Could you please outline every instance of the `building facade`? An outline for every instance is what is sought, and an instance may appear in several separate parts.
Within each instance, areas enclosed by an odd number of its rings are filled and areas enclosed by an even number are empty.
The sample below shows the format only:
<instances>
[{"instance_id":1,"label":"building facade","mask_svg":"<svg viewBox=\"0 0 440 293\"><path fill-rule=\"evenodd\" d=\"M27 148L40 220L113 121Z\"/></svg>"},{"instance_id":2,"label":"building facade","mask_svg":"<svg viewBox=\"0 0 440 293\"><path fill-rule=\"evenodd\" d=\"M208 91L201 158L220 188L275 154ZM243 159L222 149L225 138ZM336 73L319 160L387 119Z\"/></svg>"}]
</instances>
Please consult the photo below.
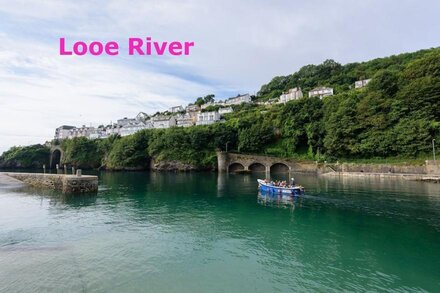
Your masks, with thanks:
<instances>
[{"instance_id":1,"label":"building facade","mask_svg":"<svg viewBox=\"0 0 440 293\"><path fill-rule=\"evenodd\" d=\"M233 111L232 107L226 107L224 108L220 108L218 111L220 115L229 114L227 113L232 113Z\"/></svg>"},{"instance_id":2,"label":"building facade","mask_svg":"<svg viewBox=\"0 0 440 293\"><path fill-rule=\"evenodd\" d=\"M187 113L192 112L196 112L200 111L200 107L198 105L194 104L192 104L188 105L185 109L185 110Z\"/></svg>"},{"instance_id":3,"label":"building facade","mask_svg":"<svg viewBox=\"0 0 440 293\"><path fill-rule=\"evenodd\" d=\"M197 120L196 125L207 125L212 124L220 120L220 116L219 112L215 111L211 111L213 112L199 112L197 116Z\"/></svg>"},{"instance_id":4,"label":"building facade","mask_svg":"<svg viewBox=\"0 0 440 293\"><path fill-rule=\"evenodd\" d=\"M169 110L169 112L174 113L176 113L184 111L184 108L181 106L174 106L176 107L171 107Z\"/></svg>"},{"instance_id":5,"label":"building facade","mask_svg":"<svg viewBox=\"0 0 440 293\"><path fill-rule=\"evenodd\" d=\"M150 129L154 127L150 121L145 122L141 121L137 121L137 122L129 124L123 126L119 129L119 133L121 136L125 136L133 134L141 130L146 129Z\"/></svg>"},{"instance_id":6,"label":"building facade","mask_svg":"<svg viewBox=\"0 0 440 293\"><path fill-rule=\"evenodd\" d=\"M319 87L314 89L309 92L309 97L319 96L321 98L328 96L332 96L333 94L333 88L325 87Z\"/></svg>"},{"instance_id":7,"label":"building facade","mask_svg":"<svg viewBox=\"0 0 440 293\"><path fill-rule=\"evenodd\" d=\"M365 80L360 80L355 82L355 88L357 88L355 89L364 87L372 80L370 79L363 79Z\"/></svg>"},{"instance_id":8,"label":"building facade","mask_svg":"<svg viewBox=\"0 0 440 293\"><path fill-rule=\"evenodd\" d=\"M69 138L70 132L71 130L75 128L75 126L74 126L63 125L55 129L55 134L54 138L60 140Z\"/></svg>"},{"instance_id":9,"label":"building facade","mask_svg":"<svg viewBox=\"0 0 440 293\"><path fill-rule=\"evenodd\" d=\"M176 122L176 126L181 127L190 127L194 125L194 121L192 116L190 114L186 113L186 114L179 115L175 117Z\"/></svg>"},{"instance_id":10,"label":"building facade","mask_svg":"<svg viewBox=\"0 0 440 293\"><path fill-rule=\"evenodd\" d=\"M172 116L167 116L159 115L152 118L152 122L153 128L158 129L164 129L169 128L173 126L176 126L176 119Z\"/></svg>"},{"instance_id":11,"label":"building facade","mask_svg":"<svg viewBox=\"0 0 440 293\"><path fill-rule=\"evenodd\" d=\"M232 97L224 101L224 105L238 105L244 103L250 103L252 102L251 98L249 94L245 94L243 95L239 95L236 97Z\"/></svg>"},{"instance_id":12,"label":"building facade","mask_svg":"<svg viewBox=\"0 0 440 293\"><path fill-rule=\"evenodd\" d=\"M301 88L297 87L294 88L290 89L289 88L288 92L284 93L280 96L279 101L281 103L286 103L291 100L295 100L299 99L303 97L303 94Z\"/></svg>"}]
</instances>

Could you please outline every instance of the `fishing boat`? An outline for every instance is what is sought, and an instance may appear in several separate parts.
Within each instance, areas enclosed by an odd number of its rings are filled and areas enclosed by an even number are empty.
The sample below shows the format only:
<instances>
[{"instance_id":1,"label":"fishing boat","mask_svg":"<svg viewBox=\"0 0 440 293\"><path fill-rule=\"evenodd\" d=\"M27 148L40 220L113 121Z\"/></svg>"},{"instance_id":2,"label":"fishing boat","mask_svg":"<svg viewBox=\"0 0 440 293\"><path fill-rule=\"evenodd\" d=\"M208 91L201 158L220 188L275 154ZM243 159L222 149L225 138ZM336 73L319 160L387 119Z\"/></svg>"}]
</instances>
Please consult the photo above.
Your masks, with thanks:
<instances>
[{"instance_id":1,"label":"fishing boat","mask_svg":"<svg viewBox=\"0 0 440 293\"><path fill-rule=\"evenodd\" d=\"M257 179L257 181L259 185L259 190L262 192L266 192L274 194L282 194L296 196L300 196L305 194L305 190L303 186L298 185L288 186L283 187L274 185L271 183L261 179Z\"/></svg>"}]
</instances>

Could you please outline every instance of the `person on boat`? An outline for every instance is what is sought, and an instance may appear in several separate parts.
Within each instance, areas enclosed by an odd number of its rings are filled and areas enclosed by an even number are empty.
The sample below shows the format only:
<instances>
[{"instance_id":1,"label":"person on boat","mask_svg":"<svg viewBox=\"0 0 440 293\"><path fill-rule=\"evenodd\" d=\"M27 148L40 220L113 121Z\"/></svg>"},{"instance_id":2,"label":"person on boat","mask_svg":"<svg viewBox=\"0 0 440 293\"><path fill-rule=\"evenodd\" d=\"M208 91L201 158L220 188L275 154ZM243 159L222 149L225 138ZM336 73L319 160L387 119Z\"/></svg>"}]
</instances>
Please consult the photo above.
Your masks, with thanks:
<instances>
[{"instance_id":1,"label":"person on boat","mask_svg":"<svg viewBox=\"0 0 440 293\"><path fill-rule=\"evenodd\" d=\"M292 176L291 181L291 186L295 186L295 180Z\"/></svg>"}]
</instances>

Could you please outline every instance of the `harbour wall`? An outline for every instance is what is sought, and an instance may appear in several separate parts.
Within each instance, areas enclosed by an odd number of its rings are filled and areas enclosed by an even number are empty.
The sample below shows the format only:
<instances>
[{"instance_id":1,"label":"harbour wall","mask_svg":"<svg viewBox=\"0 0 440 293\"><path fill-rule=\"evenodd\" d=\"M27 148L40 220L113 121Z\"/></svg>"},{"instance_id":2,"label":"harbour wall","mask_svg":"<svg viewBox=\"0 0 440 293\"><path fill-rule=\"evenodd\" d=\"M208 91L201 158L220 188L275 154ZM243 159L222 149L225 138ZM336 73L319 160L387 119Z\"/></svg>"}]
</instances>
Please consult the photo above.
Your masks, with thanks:
<instances>
[{"instance_id":1,"label":"harbour wall","mask_svg":"<svg viewBox=\"0 0 440 293\"><path fill-rule=\"evenodd\" d=\"M98 176L93 176L83 175L79 176L75 175L53 174L29 173L19 173L12 172L8 173L0 173L0 174L5 175L18 180L28 185L39 188L44 188L56 190L60 191L65 194L80 193L92 193L98 191Z\"/></svg>"},{"instance_id":2,"label":"harbour wall","mask_svg":"<svg viewBox=\"0 0 440 293\"><path fill-rule=\"evenodd\" d=\"M279 171L288 172L301 172L323 174L330 174L347 176L351 174L354 176L364 176L402 177L404 174L406 179L430 181L437 181L440 177L440 161L427 160L424 164L415 165L393 164L370 164L348 163L327 163L307 162L289 159L257 155L249 155L221 152L217 152L218 164L218 172L252 172L256 171L275 172Z\"/></svg>"}]
</instances>

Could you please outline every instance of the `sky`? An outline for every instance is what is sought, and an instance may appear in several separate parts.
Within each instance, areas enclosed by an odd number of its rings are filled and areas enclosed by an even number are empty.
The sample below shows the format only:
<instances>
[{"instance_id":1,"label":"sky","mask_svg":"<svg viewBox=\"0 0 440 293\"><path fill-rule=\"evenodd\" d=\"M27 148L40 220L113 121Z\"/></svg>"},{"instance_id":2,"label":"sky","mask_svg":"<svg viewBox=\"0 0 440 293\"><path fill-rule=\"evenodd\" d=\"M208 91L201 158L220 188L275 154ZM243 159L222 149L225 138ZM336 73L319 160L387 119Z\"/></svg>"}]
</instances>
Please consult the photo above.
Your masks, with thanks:
<instances>
[{"instance_id":1,"label":"sky","mask_svg":"<svg viewBox=\"0 0 440 293\"><path fill-rule=\"evenodd\" d=\"M306 64L318 64L327 59L333 59L344 64L439 46L440 36L440 1L385 0L281 1L219 0L103 1L46 1L0 0L0 153L15 145L42 143L53 138L55 128L61 125L94 125L106 124L124 117L133 117L141 111L151 114L178 105L186 105L200 96L215 94L217 100L243 93L255 93L275 76L291 74ZM157 41L195 41L190 56L129 56L126 52L129 37L150 38ZM117 41L122 47L118 56L59 56L59 40L62 36L71 44L75 41Z\"/></svg>"}]
</instances>

